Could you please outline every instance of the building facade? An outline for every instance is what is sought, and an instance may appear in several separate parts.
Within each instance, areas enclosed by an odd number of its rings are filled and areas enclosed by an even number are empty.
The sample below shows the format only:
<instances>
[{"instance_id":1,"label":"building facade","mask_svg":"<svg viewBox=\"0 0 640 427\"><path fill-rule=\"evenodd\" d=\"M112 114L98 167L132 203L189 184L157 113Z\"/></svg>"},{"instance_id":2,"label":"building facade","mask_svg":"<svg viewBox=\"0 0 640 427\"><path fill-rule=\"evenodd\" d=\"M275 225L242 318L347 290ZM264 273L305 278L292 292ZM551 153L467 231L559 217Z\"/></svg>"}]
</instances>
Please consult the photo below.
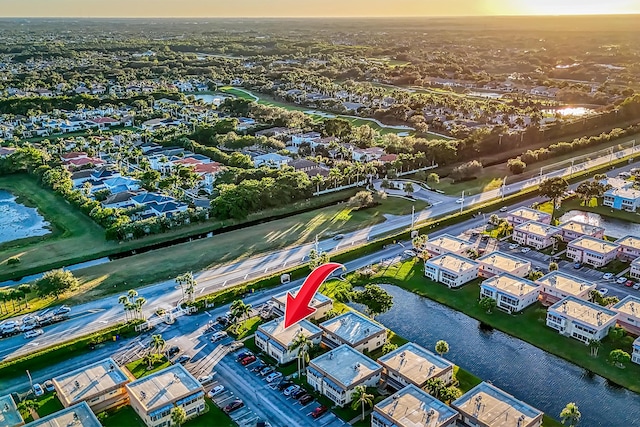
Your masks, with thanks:
<instances>
[{"instance_id":1,"label":"building facade","mask_svg":"<svg viewBox=\"0 0 640 427\"><path fill-rule=\"evenodd\" d=\"M596 284L570 275L558 270L554 270L534 282L541 286L541 302L546 305L551 305L564 298L569 296L573 296L580 299L588 300L590 292L596 289Z\"/></svg>"},{"instance_id":2,"label":"building facade","mask_svg":"<svg viewBox=\"0 0 640 427\"><path fill-rule=\"evenodd\" d=\"M640 204L640 191L630 188L613 188L605 192L603 198L603 205L614 209L635 212Z\"/></svg>"},{"instance_id":3,"label":"building facade","mask_svg":"<svg viewBox=\"0 0 640 427\"><path fill-rule=\"evenodd\" d=\"M591 340L602 340L615 325L618 317L618 313L594 303L586 301L571 296L559 301L548 309L546 320L546 324L563 335L574 338L586 344Z\"/></svg>"},{"instance_id":4,"label":"building facade","mask_svg":"<svg viewBox=\"0 0 640 427\"><path fill-rule=\"evenodd\" d=\"M472 248L472 244L470 242L448 234L445 234L428 240L425 244L423 249L435 256L450 253L461 255L465 254L468 250Z\"/></svg>"},{"instance_id":5,"label":"building facade","mask_svg":"<svg viewBox=\"0 0 640 427\"><path fill-rule=\"evenodd\" d=\"M618 313L617 324L631 334L638 336L640 333L640 298L632 295L628 295L611 308Z\"/></svg>"},{"instance_id":6,"label":"building facade","mask_svg":"<svg viewBox=\"0 0 640 427\"><path fill-rule=\"evenodd\" d=\"M352 311L348 311L340 315L324 322L319 325L324 332L323 341L328 347L333 348L346 344L359 351L373 351L383 346L387 340L387 329L370 319L358 313Z\"/></svg>"},{"instance_id":7,"label":"building facade","mask_svg":"<svg viewBox=\"0 0 640 427\"><path fill-rule=\"evenodd\" d=\"M400 390L408 385L414 385L420 388L424 388L428 380L435 378L439 378L447 385L452 382L454 364L445 359L440 357L420 346L414 343L407 343L393 351L379 358L377 362L383 366L383 372L382 376L385 383L396 390Z\"/></svg>"},{"instance_id":8,"label":"building facade","mask_svg":"<svg viewBox=\"0 0 640 427\"><path fill-rule=\"evenodd\" d=\"M424 269L424 273L426 277L434 281L445 284L450 288L457 288L477 278L478 277L479 263L459 255L452 253L448 253L425 261Z\"/></svg>"},{"instance_id":9,"label":"building facade","mask_svg":"<svg viewBox=\"0 0 640 427\"><path fill-rule=\"evenodd\" d=\"M528 274L532 264L530 262L514 256L497 251L483 256L477 259L479 266L479 276L486 278L505 273L520 277L524 277Z\"/></svg>"},{"instance_id":10,"label":"building facade","mask_svg":"<svg viewBox=\"0 0 640 427\"><path fill-rule=\"evenodd\" d=\"M100 422L91 410L87 403L83 401L77 404L33 421L26 425L29 427L61 427L65 426L80 427L102 427Z\"/></svg>"},{"instance_id":11,"label":"building facade","mask_svg":"<svg viewBox=\"0 0 640 427\"><path fill-rule=\"evenodd\" d=\"M567 247L566 256L574 262L587 264L597 268L602 267L615 259L618 252L619 245L614 243L588 236L584 236L570 242Z\"/></svg>"},{"instance_id":12,"label":"building facade","mask_svg":"<svg viewBox=\"0 0 640 427\"><path fill-rule=\"evenodd\" d=\"M553 244L553 236L560 235L560 229L551 225L534 221L529 221L515 226L513 231L512 238L514 241L522 245L529 246L539 250L549 247Z\"/></svg>"},{"instance_id":13,"label":"building facade","mask_svg":"<svg viewBox=\"0 0 640 427\"><path fill-rule=\"evenodd\" d=\"M285 364L295 360L298 356L298 349L293 350L289 348L300 333L305 336L315 345L319 345L322 339L322 330L307 320L303 320L299 322L294 326L284 329L284 318L282 317L259 326L255 336L255 343L260 349L273 358L280 364Z\"/></svg>"},{"instance_id":14,"label":"building facade","mask_svg":"<svg viewBox=\"0 0 640 427\"><path fill-rule=\"evenodd\" d=\"M451 427L455 426L458 416L457 412L445 404L414 385L409 385L375 405L371 417L371 427L415 427L419 426L430 427Z\"/></svg>"},{"instance_id":15,"label":"building facade","mask_svg":"<svg viewBox=\"0 0 640 427\"><path fill-rule=\"evenodd\" d=\"M325 318L327 314L333 307L333 303L332 299L327 297L321 293L317 292L312 299L310 306L316 309L316 311L306 319L312 320L319 320ZM272 296L270 300L276 315L283 316L285 310L287 295L289 292L294 298L300 290L300 287Z\"/></svg>"},{"instance_id":16,"label":"building facade","mask_svg":"<svg viewBox=\"0 0 640 427\"><path fill-rule=\"evenodd\" d=\"M636 258L635 260L631 262L630 267L629 273L630 277L634 278L635 279L640 279L640 258Z\"/></svg>"},{"instance_id":17,"label":"building facade","mask_svg":"<svg viewBox=\"0 0 640 427\"><path fill-rule=\"evenodd\" d=\"M640 258L640 237L632 236L631 234L614 241L619 245L618 258L624 261L632 261Z\"/></svg>"},{"instance_id":18,"label":"building facade","mask_svg":"<svg viewBox=\"0 0 640 427\"><path fill-rule=\"evenodd\" d=\"M634 342L633 344L632 361L633 362L639 364L640 364L640 337L638 337Z\"/></svg>"},{"instance_id":19,"label":"building facade","mask_svg":"<svg viewBox=\"0 0 640 427\"><path fill-rule=\"evenodd\" d=\"M567 243L583 236L589 236L598 239L603 239L605 230L603 227L588 224L573 220L564 223L559 226L563 239L563 241Z\"/></svg>"},{"instance_id":20,"label":"building facade","mask_svg":"<svg viewBox=\"0 0 640 427\"><path fill-rule=\"evenodd\" d=\"M520 224L525 223L530 221L534 221L547 224L551 224L551 215L547 213L538 210L525 207L521 207L508 212L507 219L514 227Z\"/></svg>"},{"instance_id":21,"label":"building facade","mask_svg":"<svg viewBox=\"0 0 640 427\"><path fill-rule=\"evenodd\" d=\"M525 308L535 303L538 299L541 286L529 280L509 274L504 273L497 276L493 276L482 283L480 289L480 298L490 298L496 301L497 307L510 313L515 312L520 312Z\"/></svg>"}]
</instances>

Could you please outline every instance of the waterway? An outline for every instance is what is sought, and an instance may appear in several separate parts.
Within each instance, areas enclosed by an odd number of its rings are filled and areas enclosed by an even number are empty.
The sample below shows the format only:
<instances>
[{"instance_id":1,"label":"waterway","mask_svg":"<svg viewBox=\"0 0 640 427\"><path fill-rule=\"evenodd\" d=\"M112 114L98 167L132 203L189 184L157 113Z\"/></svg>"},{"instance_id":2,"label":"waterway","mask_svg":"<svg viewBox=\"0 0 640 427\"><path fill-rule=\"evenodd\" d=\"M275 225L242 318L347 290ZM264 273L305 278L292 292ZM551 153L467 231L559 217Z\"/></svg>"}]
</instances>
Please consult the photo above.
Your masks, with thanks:
<instances>
[{"instance_id":1,"label":"waterway","mask_svg":"<svg viewBox=\"0 0 640 427\"><path fill-rule=\"evenodd\" d=\"M6 191L0 189L0 243L4 243L23 238L39 236L43 236L50 233L49 224L42 215L40 215L37 209L26 206L17 202L14 195Z\"/></svg>"},{"instance_id":2,"label":"waterway","mask_svg":"<svg viewBox=\"0 0 640 427\"><path fill-rule=\"evenodd\" d=\"M390 311L377 317L377 320L396 333L433 351L436 342L442 338L450 344L450 351L445 357L465 369L557 419L560 412L568 402L576 402L582 414L581 427L627 427L640 426L640 395L610 383L605 379L516 338L490 328L483 328L477 320L425 298L391 285L383 285L385 289L394 297L394 305Z\"/></svg>"},{"instance_id":3,"label":"waterway","mask_svg":"<svg viewBox=\"0 0 640 427\"><path fill-rule=\"evenodd\" d=\"M597 213L593 213L576 210L567 211L562 217L559 218L560 223L573 220L588 224L605 228L605 235L617 239L629 235L640 235L640 224L623 221L608 217L603 217Z\"/></svg>"},{"instance_id":4,"label":"waterway","mask_svg":"<svg viewBox=\"0 0 640 427\"><path fill-rule=\"evenodd\" d=\"M203 100L205 103L210 104L217 106L218 106L228 97L220 95L202 94L193 94L194 98L197 99Z\"/></svg>"}]
</instances>

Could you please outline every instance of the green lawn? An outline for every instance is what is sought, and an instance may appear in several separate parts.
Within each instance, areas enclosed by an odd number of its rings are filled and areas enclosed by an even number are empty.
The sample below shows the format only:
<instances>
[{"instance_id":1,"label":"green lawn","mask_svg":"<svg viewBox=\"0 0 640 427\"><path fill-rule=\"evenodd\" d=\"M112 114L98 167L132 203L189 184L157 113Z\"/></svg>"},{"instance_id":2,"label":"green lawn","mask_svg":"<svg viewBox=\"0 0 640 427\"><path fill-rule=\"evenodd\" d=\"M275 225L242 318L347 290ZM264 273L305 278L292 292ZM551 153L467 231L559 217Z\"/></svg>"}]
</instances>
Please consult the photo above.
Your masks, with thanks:
<instances>
[{"instance_id":1,"label":"green lawn","mask_svg":"<svg viewBox=\"0 0 640 427\"><path fill-rule=\"evenodd\" d=\"M205 397L207 412L193 419L188 421L183 424L184 427L235 427L236 425L228 416L209 399Z\"/></svg>"},{"instance_id":2,"label":"green lawn","mask_svg":"<svg viewBox=\"0 0 640 427\"><path fill-rule=\"evenodd\" d=\"M235 337L236 340L241 340L255 333L259 326L263 322L260 316L255 316L248 319L237 325L233 325L227 328L227 332L231 335Z\"/></svg>"},{"instance_id":3,"label":"green lawn","mask_svg":"<svg viewBox=\"0 0 640 427\"><path fill-rule=\"evenodd\" d=\"M125 406L116 410L116 411L107 413L106 417L100 420L101 424L105 427L146 427L143 421L133 409L131 406Z\"/></svg>"},{"instance_id":4,"label":"green lawn","mask_svg":"<svg viewBox=\"0 0 640 427\"><path fill-rule=\"evenodd\" d=\"M39 404L38 408L36 411L40 417L46 416L61 410L64 408L61 402L57 397L57 392L48 393L34 400Z\"/></svg>"},{"instance_id":5,"label":"green lawn","mask_svg":"<svg viewBox=\"0 0 640 427\"><path fill-rule=\"evenodd\" d=\"M125 366L137 380L138 379L153 373L171 366L171 362L166 359L166 357L162 357L162 358L154 363L151 370L148 370L148 364L141 359L136 360L125 365Z\"/></svg>"}]
</instances>

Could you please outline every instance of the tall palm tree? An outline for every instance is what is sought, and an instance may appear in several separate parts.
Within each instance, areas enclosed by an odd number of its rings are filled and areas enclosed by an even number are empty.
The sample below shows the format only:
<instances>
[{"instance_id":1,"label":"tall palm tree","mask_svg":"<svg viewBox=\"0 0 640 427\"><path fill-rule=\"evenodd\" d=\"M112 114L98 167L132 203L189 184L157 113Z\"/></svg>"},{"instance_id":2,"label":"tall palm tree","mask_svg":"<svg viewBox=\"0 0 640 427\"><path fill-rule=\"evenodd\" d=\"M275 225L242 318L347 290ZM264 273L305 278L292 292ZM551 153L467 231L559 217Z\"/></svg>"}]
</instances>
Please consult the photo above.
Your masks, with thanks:
<instances>
[{"instance_id":1,"label":"tall palm tree","mask_svg":"<svg viewBox=\"0 0 640 427\"><path fill-rule=\"evenodd\" d=\"M370 406L372 405L374 396L366 392L366 387L362 385L355 387L354 391L352 394L352 402L351 406L355 411L360 405L362 409L362 420L364 420L365 405Z\"/></svg>"},{"instance_id":2,"label":"tall palm tree","mask_svg":"<svg viewBox=\"0 0 640 427\"><path fill-rule=\"evenodd\" d=\"M152 339L150 345L152 349L156 351L156 354L160 354L166 343L164 339L161 334L154 334L156 335L152 335Z\"/></svg>"},{"instance_id":3,"label":"tall palm tree","mask_svg":"<svg viewBox=\"0 0 640 427\"><path fill-rule=\"evenodd\" d=\"M445 354L449 352L449 345L446 341L442 340L440 340L436 343L435 348L435 350L440 356L441 357Z\"/></svg>"},{"instance_id":4,"label":"tall palm tree","mask_svg":"<svg viewBox=\"0 0 640 427\"><path fill-rule=\"evenodd\" d=\"M197 287L197 282L194 278L192 272L188 272L183 274L176 277L175 281L181 286L183 293L183 300L185 296L188 302L192 301L196 285Z\"/></svg>"},{"instance_id":5,"label":"tall palm tree","mask_svg":"<svg viewBox=\"0 0 640 427\"><path fill-rule=\"evenodd\" d=\"M118 302L118 303L123 305L123 309L125 314L125 321L128 321L128 311L127 304L129 303L129 299L127 295L123 295L119 297Z\"/></svg>"},{"instance_id":6,"label":"tall palm tree","mask_svg":"<svg viewBox=\"0 0 640 427\"><path fill-rule=\"evenodd\" d=\"M570 427L576 426L579 422L581 418L581 414L576 403L570 401L565 407L560 414L562 424L565 424L567 422Z\"/></svg>"},{"instance_id":7,"label":"tall palm tree","mask_svg":"<svg viewBox=\"0 0 640 427\"><path fill-rule=\"evenodd\" d=\"M143 317L142 310L143 305L146 304L147 300L143 297L138 297L135 301L134 303L136 312L140 319L144 318Z\"/></svg>"},{"instance_id":8,"label":"tall palm tree","mask_svg":"<svg viewBox=\"0 0 640 427\"><path fill-rule=\"evenodd\" d=\"M290 351L297 351L298 371L298 378L300 378L301 370L304 371L304 366L305 362L309 362L309 353L314 344L301 330L296 336L289 346Z\"/></svg>"},{"instance_id":9,"label":"tall palm tree","mask_svg":"<svg viewBox=\"0 0 640 427\"><path fill-rule=\"evenodd\" d=\"M177 406L171 409L171 419L172 423L179 427L186 421L186 414L185 410L181 407Z\"/></svg>"},{"instance_id":10,"label":"tall palm tree","mask_svg":"<svg viewBox=\"0 0 640 427\"><path fill-rule=\"evenodd\" d=\"M250 304L246 304L241 300L236 300L230 305L230 310L233 315L238 321L242 321L248 316L251 311L252 307Z\"/></svg>"}]
</instances>

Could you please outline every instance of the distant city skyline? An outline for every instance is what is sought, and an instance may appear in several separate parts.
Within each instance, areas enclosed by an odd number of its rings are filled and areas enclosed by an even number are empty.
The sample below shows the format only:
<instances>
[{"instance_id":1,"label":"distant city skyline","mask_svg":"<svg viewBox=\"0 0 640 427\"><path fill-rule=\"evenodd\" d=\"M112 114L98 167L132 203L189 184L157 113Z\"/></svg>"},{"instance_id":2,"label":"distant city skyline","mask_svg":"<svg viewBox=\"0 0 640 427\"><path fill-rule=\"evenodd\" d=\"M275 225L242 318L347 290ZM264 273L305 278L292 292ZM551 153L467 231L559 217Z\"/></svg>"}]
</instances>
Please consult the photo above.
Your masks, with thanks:
<instances>
[{"instance_id":1,"label":"distant city skyline","mask_svg":"<svg viewBox=\"0 0 640 427\"><path fill-rule=\"evenodd\" d=\"M390 17L433 16L481 16L504 15L582 15L605 14L633 14L640 13L640 0L450 0L443 2L436 0L345 0L155 0L111 0L107 2L94 0L0 0L0 17L226 17Z\"/></svg>"}]
</instances>

